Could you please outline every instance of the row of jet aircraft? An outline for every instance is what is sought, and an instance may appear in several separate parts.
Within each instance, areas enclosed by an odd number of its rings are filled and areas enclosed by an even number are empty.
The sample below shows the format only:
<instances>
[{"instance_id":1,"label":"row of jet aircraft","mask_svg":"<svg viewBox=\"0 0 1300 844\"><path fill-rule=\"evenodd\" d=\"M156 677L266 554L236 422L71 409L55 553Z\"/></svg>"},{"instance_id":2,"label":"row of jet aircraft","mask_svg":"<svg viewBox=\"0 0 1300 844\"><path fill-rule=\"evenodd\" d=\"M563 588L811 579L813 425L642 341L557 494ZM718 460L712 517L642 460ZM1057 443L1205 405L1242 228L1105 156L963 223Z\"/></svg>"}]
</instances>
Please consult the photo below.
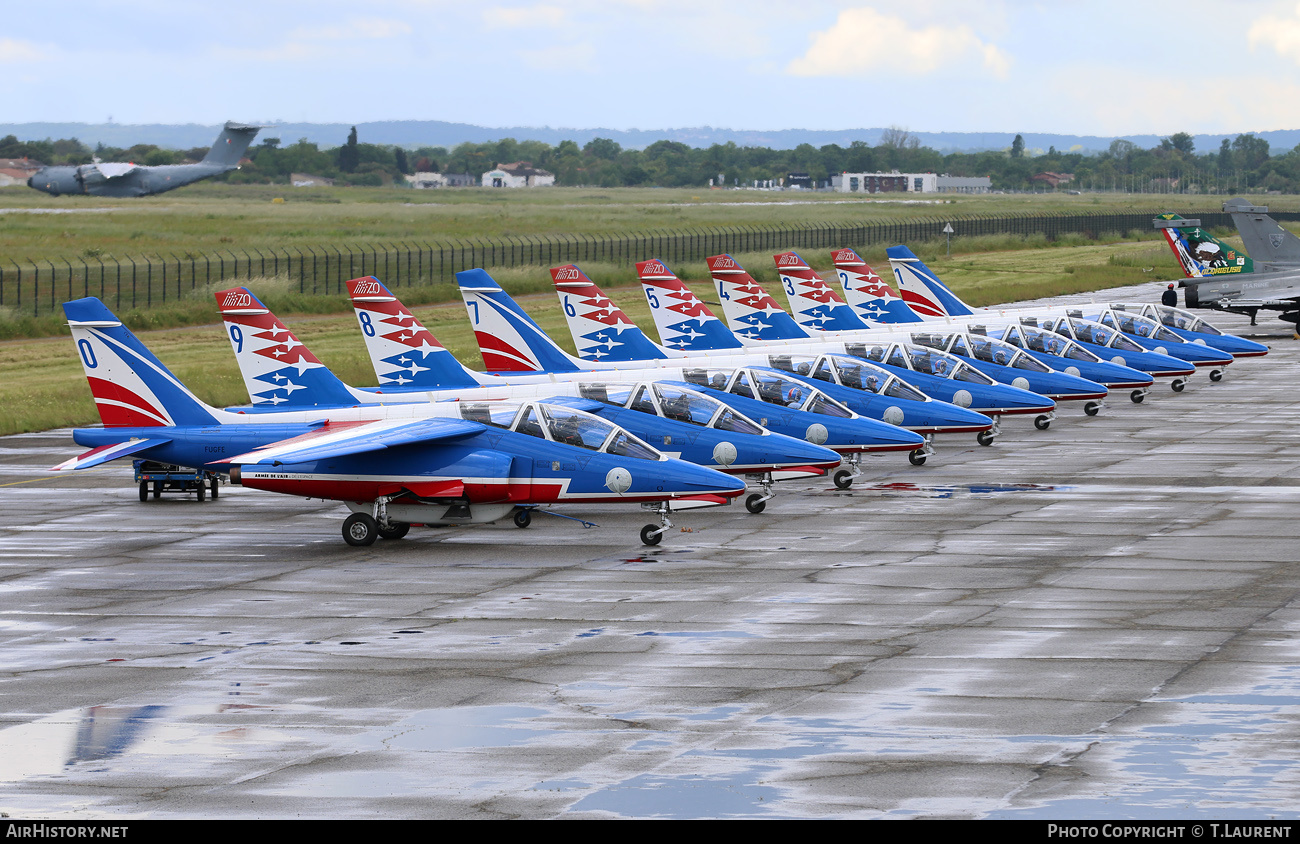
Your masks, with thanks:
<instances>
[{"instance_id":1,"label":"row of jet aircraft","mask_svg":"<svg viewBox=\"0 0 1300 844\"><path fill-rule=\"evenodd\" d=\"M792 251L774 256L781 284L792 307L788 313L728 254L707 261L728 328L661 260L640 262L636 269L662 342L654 343L576 265L550 270L578 355L569 355L481 268L457 273L457 281L488 372L473 371L456 360L382 282L370 276L348 282L352 304L380 386L360 389L343 383L245 287L215 294L251 405L218 409L201 402L97 298L80 299L63 306L104 427L75 430L74 439L91 450L55 468L78 471L128 456L193 468L254 489L343 502L351 512L341 527L346 543L361 546L405 536L412 525L463 525L510 519L526 528L539 507L616 502L639 504L659 517L639 533L643 544L658 544L676 511L726 504L743 495L749 513L764 511L778 481L829 474L836 489L848 489L861 474L863 454L900 451L918 466L930 459L936 434L973 434L986 446L1002 433L1002 417L1028 415L1044 430L1056 419L1058 403L1077 402L1093 417L1113 389L1140 403L1158 378L1179 392L1198 368L1217 381L1234 358L1266 354L1267 347L1220 332L1178 309L1130 303L977 312L964 304L908 248L888 249L897 294L851 249L835 250L834 288Z\"/></svg>"}]
</instances>

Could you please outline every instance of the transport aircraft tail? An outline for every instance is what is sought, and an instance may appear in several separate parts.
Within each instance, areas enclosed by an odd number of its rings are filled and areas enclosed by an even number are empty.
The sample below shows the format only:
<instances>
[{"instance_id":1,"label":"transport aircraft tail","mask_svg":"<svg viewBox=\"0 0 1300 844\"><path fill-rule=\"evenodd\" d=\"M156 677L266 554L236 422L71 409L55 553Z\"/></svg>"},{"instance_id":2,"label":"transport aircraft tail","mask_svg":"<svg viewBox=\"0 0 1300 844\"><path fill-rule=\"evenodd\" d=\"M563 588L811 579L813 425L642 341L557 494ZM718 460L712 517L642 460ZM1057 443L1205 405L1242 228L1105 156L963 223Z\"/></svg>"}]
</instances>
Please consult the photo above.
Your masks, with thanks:
<instances>
[{"instance_id":1,"label":"transport aircraft tail","mask_svg":"<svg viewBox=\"0 0 1300 844\"><path fill-rule=\"evenodd\" d=\"M889 324L917 322L922 318L910 309L899 295L851 247L833 250L832 257L836 270L836 276L844 292L844 298L863 322Z\"/></svg>"},{"instance_id":2,"label":"transport aircraft tail","mask_svg":"<svg viewBox=\"0 0 1300 844\"><path fill-rule=\"evenodd\" d=\"M589 368L585 362L570 355L555 343L492 278L486 271L478 268L456 272L456 278L487 369L491 372L575 372Z\"/></svg>"},{"instance_id":3,"label":"transport aircraft tail","mask_svg":"<svg viewBox=\"0 0 1300 844\"><path fill-rule=\"evenodd\" d=\"M236 123L228 121L201 163L216 165L232 169L238 167L240 161L244 156L249 146L261 127Z\"/></svg>"},{"instance_id":4,"label":"transport aircraft tail","mask_svg":"<svg viewBox=\"0 0 1300 844\"><path fill-rule=\"evenodd\" d=\"M715 316L695 294L659 260L637 262L637 271L661 340L664 346L682 352L740 349L744 346L719 318Z\"/></svg>"},{"instance_id":5,"label":"transport aircraft tail","mask_svg":"<svg viewBox=\"0 0 1300 844\"><path fill-rule=\"evenodd\" d=\"M1254 272L1254 263L1251 258L1238 249L1216 238L1201 228L1198 220L1188 220L1176 214L1165 214L1157 216L1155 227L1161 231L1183 270L1185 276L1189 278L1207 278L1213 276ZM1246 228L1242 229L1243 239L1247 230L1254 233L1259 225L1253 222L1247 222ZM1224 204L1226 208L1233 203L1240 203L1240 207L1250 207L1241 199ZM1233 220L1242 228L1237 214L1233 213ZM1239 215L1247 219L1251 215ZM1294 240L1294 235L1286 234Z\"/></svg>"},{"instance_id":6,"label":"transport aircraft tail","mask_svg":"<svg viewBox=\"0 0 1300 844\"><path fill-rule=\"evenodd\" d=\"M807 339L809 335L730 255L723 254L705 259L719 294L719 300L732 331L743 340L758 341L797 339Z\"/></svg>"},{"instance_id":7,"label":"transport aircraft tail","mask_svg":"<svg viewBox=\"0 0 1300 844\"><path fill-rule=\"evenodd\" d=\"M343 383L247 288L241 287L216 292L215 298L225 324L225 328L253 405L294 409L321 406L351 406L360 402L375 401L373 395L355 393Z\"/></svg>"},{"instance_id":8,"label":"transport aircraft tail","mask_svg":"<svg viewBox=\"0 0 1300 844\"><path fill-rule=\"evenodd\" d=\"M906 246L900 245L887 248L887 253L903 300L916 313L923 317L964 316L974 314L973 310L963 302Z\"/></svg>"},{"instance_id":9,"label":"transport aircraft tail","mask_svg":"<svg viewBox=\"0 0 1300 844\"><path fill-rule=\"evenodd\" d=\"M550 272L579 356L585 361L614 362L657 360L678 356L668 352L650 339L576 265L571 264L553 268Z\"/></svg>"},{"instance_id":10,"label":"transport aircraft tail","mask_svg":"<svg viewBox=\"0 0 1300 844\"><path fill-rule=\"evenodd\" d=\"M417 389L436 390L460 387L475 387L480 383L473 373L461 364L377 278L371 276L347 281L349 293L380 388L391 387L413 390Z\"/></svg>"},{"instance_id":11,"label":"transport aircraft tail","mask_svg":"<svg viewBox=\"0 0 1300 844\"><path fill-rule=\"evenodd\" d=\"M773 256L776 267L796 321L809 333L832 331L863 330L868 327L819 275L807 265L797 253L790 251Z\"/></svg>"}]
</instances>

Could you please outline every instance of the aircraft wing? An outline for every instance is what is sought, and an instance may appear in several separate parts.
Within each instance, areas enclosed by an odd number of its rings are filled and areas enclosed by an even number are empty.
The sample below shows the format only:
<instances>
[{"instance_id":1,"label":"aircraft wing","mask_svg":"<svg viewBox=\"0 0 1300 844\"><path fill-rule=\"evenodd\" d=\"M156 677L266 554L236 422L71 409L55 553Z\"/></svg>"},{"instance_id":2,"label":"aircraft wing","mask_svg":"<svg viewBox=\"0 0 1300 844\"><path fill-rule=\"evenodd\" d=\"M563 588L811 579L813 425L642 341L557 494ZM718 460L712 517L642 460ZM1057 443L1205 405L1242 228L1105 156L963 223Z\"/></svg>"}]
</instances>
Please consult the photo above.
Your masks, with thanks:
<instances>
[{"instance_id":1,"label":"aircraft wing","mask_svg":"<svg viewBox=\"0 0 1300 844\"><path fill-rule=\"evenodd\" d=\"M482 424L459 419L434 418L415 420L390 420L366 423L327 424L312 432L217 462L245 465L276 465L305 462L375 451L406 445L462 439L481 432L486 428Z\"/></svg>"},{"instance_id":2,"label":"aircraft wing","mask_svg":"<svg viewBox=\"0 0 1300 844\"><path fill-rule=\"evenodd\" d=\"M137 165L131 163L109 162L102 162L92 165L106 180L110 180L123 177L137 169Z\"/></svg>"},{"instance_id":3,"label":"aircraft wing","mask_svg":"<svg viewBox=\"0 0 1300 844\"><path fill-rule=\"evenodd\" d=\"M97 447L76 457L52 467L51 471L66 471L90 468L156 446L171 442L170 438L132 439L126 442Z\"/></svg>"}]
</instances>

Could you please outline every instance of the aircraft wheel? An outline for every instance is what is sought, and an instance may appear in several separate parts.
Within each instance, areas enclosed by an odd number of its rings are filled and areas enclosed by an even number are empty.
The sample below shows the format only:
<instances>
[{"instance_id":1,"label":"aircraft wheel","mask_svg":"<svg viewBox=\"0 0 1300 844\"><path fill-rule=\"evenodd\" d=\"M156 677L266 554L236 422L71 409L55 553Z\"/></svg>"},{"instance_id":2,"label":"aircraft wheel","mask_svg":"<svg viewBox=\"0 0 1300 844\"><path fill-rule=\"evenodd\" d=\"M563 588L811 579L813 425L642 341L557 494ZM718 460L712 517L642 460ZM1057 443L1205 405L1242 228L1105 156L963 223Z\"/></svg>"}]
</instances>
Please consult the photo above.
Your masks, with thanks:
<instances>
[{"instance_id":1,"label":"aircraft wheel","mask_svg":"<svg viewBox=\"0 0 1300 844\"><path fill-rule=\"evenodd\" d=\"M854 481L854 476L849 470L840 470L834 473L832 480L836 488L842 490L846 490L850 488Z\"/></svg>"},{"instance_id":2,"label":"aircraft wheel","mask_svg":"<svg viewBox=\"0 0 1300 844\"><path fill-rule=\"evenodd\" d=\"M1184 379L1179 378L1173 380L1171 383L1171 389L1175 392L1182 392L1187 384Z\"/></svg>"},{"instance_id":3,"label":"aircraft wheel","mask_svg":"<svg viewBox=\"0 0 1300 844\"><path fill-rule=\"evenodd\" d=\"M1097 402L1087 402L1084 407L1085 414L1089 416L1097 416L1102 406Z\"/></svg>"},{"instance_id":4,"label":"aircraft wheel","mask_svg":"<svg viewBox=\"0 0 1300 844\"><path fill-rule=\"evenodd\" d=\"M977 441L980 446L991 446L995 439L995 435L988 431L984 431L977 434Z\"/></svg>"},{"instance_id":5,"label":"aircraft wheel","mask_svg":"<svg viewBox=\"0 0 1300 844\"><path fill-rule=\"evenodd\" d=\"M1132 403L1139 404L1143 402L1145 398L1145 392L1141 390L1134 390L1130 396Z\"/></svg>"},{"instance_id":6,"label":"aircraft wheel","mask_svg":"<svg viewBox=\"0 0 1300 844\"><path fill-rule=\"evenodd\" d=\"M379 537L384 539L393 540L400 539L407 535L410 529L410 524L398 522L390 522L390 527L386 529L381 527L377 529Z\"/></svg>"},{"instance_id":7,"label":"aircraft wheel","mask_svg":"<svg viewBox=\"0 0 1300 844\"><path fill-rule=\"evenodd\" d=\"M216 477L210 479L210 492L211 496L215 501L219 496L219 481Z\"/></svg>"},{"instance_id":8,"label":"aircraft wheel","mask_svg":"<svg viewBox=\"0 0 1300 844\"><path fill-rule=\"evenodd\" d=\"M353 513L343 522L342 534L347 544L357 547L362 547L372 545L378 536L378 527L374 519L366 513Z\"/></svg>"},{"instance_id":9,"label":"aircraft wheel","mask_svg":"<svg viewBox=\"0 0 1300 844\"><path fill-rule=\"evenodd\" d=\"M648 524L641 529L640 533L640 537L643 544L649 546L658 545L662 537L662 532L658 525Z\"/></svg>"},{"instance_id":10,"label":"aircraft wheel","mask_svg":"<svg viewBox=\"0 0 1300 844\"><path fill-rule=\"evenodd\" d=\"M530 526L532 519L531 512L528 510L519 510L513 517L513 522L516 527L522 529Z\"/></svg>"},{"instance_id":11,"label":"aircraft wheel","mask_svg":"<svg viewBox=\"0 0 1300 844\"><path fill-rule=\"evenodd\" d=\"M1052 421L1047 415L1041 415L1035 418L1034 423L1035 428L1039 430L1047 430L1050 426Z\"/></svg>"},{"instance_id":12,"label":"aircraft wheel","mask_svg":"<svg viewBox=\"0 0 1300 844\"><path fill-rule=\"evenodd\" d=\"M163 481L154 481L152 489L152 497L156 500L160 498L163 487Z\"/></svg>"},{"instance_id":13,"label":"aircraft wheel","mask_svg":"<svg viewBox=\"0 0 1300 844\"><path fill-rule=\"evenodd\" d=\"M139 485L139 499L142 503L148 500L149 490L149 481L141 481Z\"/></svg>"},{"instance_id":14,"label":"aircraft wheel","mask_svg":"<svg viewBox=\"0 0 1300 844\"><path fill-rule=\"evenodd\" d=\"M196 497L199 502L203 502L206 497L206 488L202 481L200 480L196 488Z\"/></svg>"},{"instance_id":15,"label":"aircraft wheel","mask_svg":"<svg viewBox=\"0 0 1300 844\"><path fill-rule=\"evenodd\" d=\"M921 466L925 464L927 459L927 455L922 450L918 449L909 453L909 462L915 466Z\"/></svg>"},{"instance_id":16,"label":"aircraft wheel","mask_svg":"<svg viewBox=\"0 0 1300 844\"><path fill-rule=\"evenodd\" d=\"M1209 379L1214 382L1218 382L1222 380L1224 374L1222 370L1216 370L1212 370L1209 374Z\"/></svg>"},{"instance_id":17,"label":"aircraft wheel","mask_svg":"<svg viewBox=\"0 0 1300 844\"><path fill-rule=\"evenodd\" d=\"M760 514L765 510L766 502L761 494L755 493L747 497L745 501L745 508L752 514Z\"/></svg>"}]
</instances>

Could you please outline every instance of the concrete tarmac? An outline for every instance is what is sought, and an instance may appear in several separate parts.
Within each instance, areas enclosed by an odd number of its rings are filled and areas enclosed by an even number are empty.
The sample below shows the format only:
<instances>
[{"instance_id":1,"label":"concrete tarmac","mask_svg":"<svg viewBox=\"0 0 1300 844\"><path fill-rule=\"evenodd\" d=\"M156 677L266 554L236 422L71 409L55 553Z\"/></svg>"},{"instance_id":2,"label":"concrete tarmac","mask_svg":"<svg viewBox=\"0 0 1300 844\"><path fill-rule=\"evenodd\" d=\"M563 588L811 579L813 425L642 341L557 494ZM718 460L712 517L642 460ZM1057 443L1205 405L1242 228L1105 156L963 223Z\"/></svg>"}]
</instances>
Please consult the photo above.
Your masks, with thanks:
<instances>
[{"instance_id":1,"label":"concrete tarmac","mask_svg":"<svg viewBox=\"0 0 1300 844\"><path fill-rule=\"evenodd\" d=\"M1181 395L1159 382L1143 405L1115 396L1095 419L1068 403L1047 432L1014 418L991 448L967 436L939 437L937 455L920 468L898 455L876 457L850 492L824 481L785 483L762 516L737 506L684 513L658 549L640 546L636 531L651 519L634 507L574 508L597 528L539 514L530 528L414 529L406 539L351 549L339 536L346 508L223 485L218 501L171 495L141 504L127 461L69 476L44 470L81 450L64 431L0 438L0 809L13 817L833 817L1234 818L1296 817L1300 804L1300 575L1293 535L1300 494L1300 344L1270 315L1254 330L1240 317L1210 315L1218 326L1269 335L1270 356L1234 362L1220 384L1199 373Z\"/></svg>"}]
</instances>

